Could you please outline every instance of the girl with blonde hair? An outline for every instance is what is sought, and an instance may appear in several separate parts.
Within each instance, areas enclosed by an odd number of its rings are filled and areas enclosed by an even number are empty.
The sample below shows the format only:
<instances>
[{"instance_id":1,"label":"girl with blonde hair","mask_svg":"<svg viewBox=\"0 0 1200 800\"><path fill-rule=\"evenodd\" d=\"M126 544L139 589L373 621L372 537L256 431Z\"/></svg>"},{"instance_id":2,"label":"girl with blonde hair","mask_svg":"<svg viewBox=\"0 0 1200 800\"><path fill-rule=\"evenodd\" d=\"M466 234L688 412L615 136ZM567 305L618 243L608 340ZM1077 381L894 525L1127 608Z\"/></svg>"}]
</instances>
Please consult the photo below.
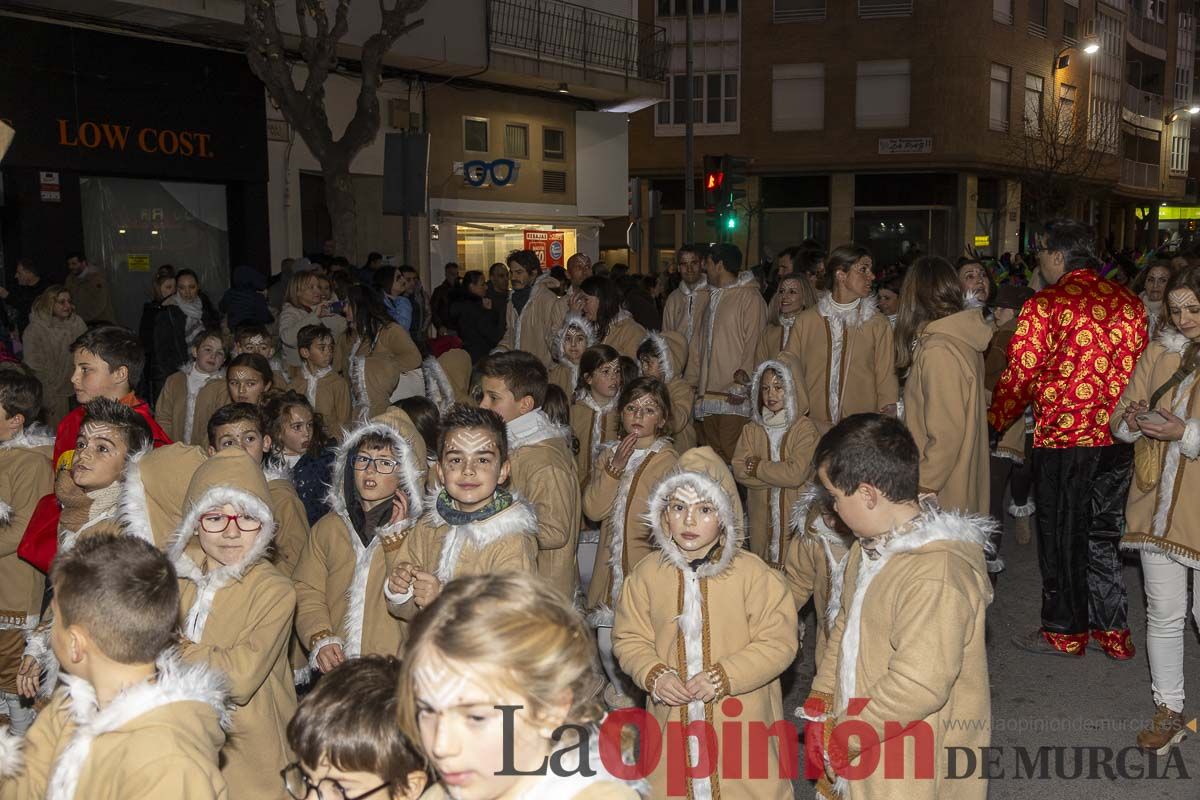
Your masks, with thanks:
<instances>
[{"instance_id":1,"label":"girl with blonde hair","mask_svg":"<svg viewBox=\"0 0 1200 800\"><path fill-rule=\"evenodd\" d=\"M634 800L639 789L608 774L599 757L598 725L604 715L595 697L601 683L593 639L576 609L550 585L530 574L504 573L456 579L448 583L436 600L414 620L399 684L401 730L420 747L437 781L423 797L434 800L447 797L492 800L515 797L554 800ZM581 729L587 732L586 748L579 738Z\"/></svg>"},{"instance_id":2,"label":"girl with blonde hair","mask_svg":"<svg viewBox=\"0 0 1200 800\"><path fill-rule=\"evenodd\" d=\"M71 382L74 366L70 347L73 341L87 330L86 323L76 314L70 291L57 284L49 287L36 299L32 307L30 321L22 335L25 362L43 386L43 405L48 425L54 426L68 413L70 401L75 395Z\"/></svg>"}]
</instances>

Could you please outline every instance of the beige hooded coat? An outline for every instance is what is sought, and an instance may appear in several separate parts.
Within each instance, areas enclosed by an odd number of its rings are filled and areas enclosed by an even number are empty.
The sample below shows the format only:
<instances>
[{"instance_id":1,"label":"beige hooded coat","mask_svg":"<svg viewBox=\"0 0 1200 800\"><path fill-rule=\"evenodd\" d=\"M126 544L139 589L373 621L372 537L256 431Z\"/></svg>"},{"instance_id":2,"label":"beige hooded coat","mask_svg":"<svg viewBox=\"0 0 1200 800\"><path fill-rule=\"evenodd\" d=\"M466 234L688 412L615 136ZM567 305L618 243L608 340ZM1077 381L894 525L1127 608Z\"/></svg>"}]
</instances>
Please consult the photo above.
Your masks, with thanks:
<instances>
[{"instance_id":1,"label":"beige hooded coat","mask_svg":"<svg viewBox=\"0 0 1200 800\"><path fill-rule=\"evenodd\" d=\"M55 426L68 413L70 400L76 396L71 383L74 366L70 345L87 330L87 325L81 317L75 314L64 320L34 310L30 316L30 321L21 336L24 363L31 369L42 384L43 392L43 404L48 424Z\"/></svg>"},{"instance_id":2,"label":"beige hooded coat","mask_svg":"<svg viewBox=\"0 0 1200 800\"><path fill-rule=\"evenodd\" d=\"M554 360L553 366L549 369L549 383L559 386L564 392L569 402L573 401L578 381L578 364L570 361L564 355L564 339L569 329L574 328L582 332L589 348L597 342L594 325L584 317L575 313L568 313L554 335L551 350Z\"/></svg>"},{"instance_id":3,"label":"beige hooded coat","mask_svg":"<svg viewBox=\"0 0 1200 800\"><path fill-rule=\"evenodd\" d=\"M279 772L293 759L286 742L286 725L297 708L288 648L296 604L294 584L266 559L277 531L268 488L260 466L239 449L228 449L215 454L194 474L185 499L187 511L167 551L179 574L181 597L180 612L183 660L205 665L225 675L233 709L229 737L222 751L222 770L232 799L281 798ZM201 515L227 504L262 523L262 528L236 560L223 565L201 550L199 528ZM238 521L226 520L234 528Z\"/></svg>"},{"instance_id":4,"label":"beige hooded coat","mask_svg":"<svg viewBox=\"0 0 1200 800\"><path fill-rule=\"evenodd\" d=\"M339 441L345 429L351 425L353 418L353 404L348 380L332 366L315 374L309 371L307 364L300 365L289 369L292 388L304 395L317 413L321 414L327 431Z\"/></svg>"},{"instance_id":5,"label":"beige hooded coat","mask_svg":"<svg viewBox=\"0 0 1200 800\"><path fill-rule=\"evenodd\" d=\"M211 416L211 412L205 417L203 426L195 424L201 412L197 402L200 394L209 383L218 382L224 385L224 373L221 369L205 376L205 381L194 393L189 391L188 381L189 375L195 368L194 363L190 363L168 377L155 405L155 419L172 441L199 446L207 446L207 421Z\"/></svg>"},{"instance_id":6,"label":"beige hooded coat","mask_svg":"<svg viewBox=\"0 0 1200 800\"><path fill-rule=\"evenodd\" d=\"M316 655L325 645L338 644L348 659L367 654L396 655L407 633L401 621L389 615L383 591L387 576L384 552L397 549L423 511L423 480L411 447L395 428L382 422L369 422L348 433L336 452L328 500L331 510L314 527L294 573L297 599L296 631L310 655L309 667L316 668ZM377 529L366 545L353 526L348 506L359 501L349 460L356 454L361 441L370 434L387 437L399 462L400 486L407 498L407 517Z\"/></svg>"},{"instance_id":7,"label":"beige hooded coat","mask_svg":"<svg viewBox=\"0 0 1200 800\"><path fill-rule=\"evenodd\" d=\"M963 779L947 779L947 754L951 748L968 748L976 753L990 743L991 699L985 637L986 609L993 596L982 553L992 524L989 519L929 509L906 528L873 539L874 558L856 541L850 552L839 613L809 695L825 704L826 739L831 729L844 719L869 725L883 748L879 758L899 749L903 740L885 741L885 732L894 737L902 725L922 720L933 737L933 778L919 779L911 745L906 747L900 776L887 777L881 768L861 780L838 779L840 794L823 778L817 782L818 798L860 800L984 800L988 784L975 773ZM858 714L847 713L850 698L869 698L869 703Z\"/></svg>"},{"instance_id":8,"label":"beige hooded coat","mask_svg":"<svg viewBox=\"0 0 1200 800\"><path fill-rule=\"evenodd\" d=\"M799 498L800 490L812 475L811 459L819 437L816 427L808 417L809 405L801 378L798 358L782 352L777 358L762 363L754 374L750 398L754 403L753 421L743 428L733 457L733 473L738 482L746 487L750 551L777 569L782 569L791 538L790 511ZM784 384L784 403L782 424L768 426L764 421L761 390L764 375L769 369L779 374ZM759 459L754 470L747 469L746 461L749 456Z\"/></svg>"},{"instance_id":9,"label":"beige hooded coat","mask_svg":"<svg viewBox=\"0 0 1200 800\"><path fill-rule=\"evenodd\" d=\"M511 292L506 305L506 329L497 349L506 350L522 350L535 356L549 369L552 364L550 342L556 328L556 318L555 305L558 298L554 290L558 285L558 280L548 273L543 273L535 280L529 297L521 312L517 313L511 299Z\"/></svg>"},{"instance_id":10,"label":"beige hooded coat","mask_svg":"<svg viewBox=\"0 0 1200 800\"><path fill-rule=\"evenodd\" d=\"M766 325L768 312L753 273L747 271L740 274L735 283L721 289L709 286L704 311L689 341L685 378L696 390L696 418L712 415L731 415L750 417L751 409L748 403L732 404L728 402L727 393L742 394L746 390L734 380L737 370L752 374L756 364L754 358L758 339Z\"/></svg>"},{"instance_id":11,"label":"beige hooded coat","mask_svg":"<svg viewBox=\"0 0 1200 800\"><path fill-rule=\"evenodd\" d=\"M820 488L811 483L805 487L792 510L791 521L793 536L788 546L784 563L784 574L799 612L812 598L816 619L815 664L821 664L828 637L835 623L840 608L843 582L849 549L853 542L853 535L840 533L828 525L822 513L823 509L814 502Z\"/></svg>"},{"instance_id":12,"label":"beige hooded coat","mask_svg":"<svg viewBox=\"0 0 1200 800\"><path fill-rule=\"evenodd\" d=\"M623 670L648 693L647 708L669 736L668 722L707 721L721 737L726 718L725 696L736 697L741 704L738 728L752 722L769 726L786 719L778 676L790 667L798 649L795 606L782 576L742 548L741 510L732 476L713 450L705 447L686 452L679 460L678 469L656 485L648 509L657 551L639 562L626 581L616 611L612 646ZM758 800L783 800L794 796L790 781L779 772L779 739L772 736L766 748L752 748L744 735L735 755L725 753L731 742L718 741L719 753L707 756L720 765L709 778L685 778L688 797ZM718 508L722 534L698 566L671 538L663 519L669 499L681 487L691 488ZM653 691L659 676L673 671L683 682L704 671L717 676L720 694L712 702L693 701L682 707L660 702ZM667 771L665 757L650 777L653 797L666 797ZM731 777L722 765L733 757L747 776L758 762L767 764L765 777ZM663 742L665 747L688 748Z\"/></svg>"},{"instance_id":13,"label":"beige hooded coat","mask_svg":"<svg viewBox=\"0 0 1200 800\"><path fill-rule=\"evenodd\" d=\"M919 480L922 492L935 492L942 509L982 514L988 513L990 492L989 481L990 468L987 417L987 391L984 385L984 354L991 340L992 328L982 317L981 310L975 307L928 323L918 337L904 393L904 419L920 450Z\"/></svg>"},{"instance_id":14,"label":"beige hooded coat","mask_svg":"<svg viewBox=\"0 0 1200 800\"><path fill-rule=\"evenodd\" d=\"M682 335L672 330L661 333L649 333L646 337L655 347L663 380L671 400L669 434L678 453L696 446L696 434L692 420L695 395L695 390L683 377L687 353L687 344Z\"/></svg>"},{"instance_id":15,"label":"beige hooded coat","mask_svg":"<svg viewBox=\"0 0 1200 800\"><path fill-rule=\"evenodd\" d=\"M391 397L404 373L421 367L421 355L406 329L395 323L389 323L379 331L373 344L364 341L349 329L340 340L346 352L344 374L350 385L354 418L374 418L385 412L391 403Z\"/></svg>"},{"instance_id":16,"label":"beige hooded coat","mask_svg":"<svg viewBox=\"0 0 1200 800\"><path fill-rule=\"evenodd\" d=\"M878 313L876 298L862 298L855 309L845 312L835 309L829 293L823 293L816 306L799 313L786 350L800 358L805 388L811 404L810 416L822 433L841 419L856 413L878 413L882 408L896 403L899 396L898 380L896 375L892 328L886 317Z\"/></svg>"}]
</instances>

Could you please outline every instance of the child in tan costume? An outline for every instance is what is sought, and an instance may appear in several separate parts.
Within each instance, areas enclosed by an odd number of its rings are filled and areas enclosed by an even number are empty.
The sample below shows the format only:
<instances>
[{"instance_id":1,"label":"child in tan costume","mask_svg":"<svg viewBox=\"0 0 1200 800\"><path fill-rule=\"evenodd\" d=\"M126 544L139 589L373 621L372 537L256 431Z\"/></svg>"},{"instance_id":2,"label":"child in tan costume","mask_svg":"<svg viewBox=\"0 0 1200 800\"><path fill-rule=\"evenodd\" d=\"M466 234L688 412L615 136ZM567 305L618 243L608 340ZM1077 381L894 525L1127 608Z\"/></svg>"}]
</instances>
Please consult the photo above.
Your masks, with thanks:
<instances>
[{"instance_id":1,"label":"child in tan costume","mask_svg":"<svg viewBox=\"0 0 1200 800\"><path fill-rule=\"evenodd\" d=\"M350 321L346 332L338 341L334 364L341 367L350 385L354 419L374 418L387 410L397 386L405 374L420 369L422 360L420 352L406 329L392 320L377 293L365 287L353 286L346 299L347 317Z\"/></svg>"},{"instance_id":2,"label":"child in tan costume","mask_svg":"<svg viewBox=\"0 0 1200 800\"><path fill-rule=\"evenodd\" d=\"M439 457L435 467L439 485L443 487L429 504L424 516L387 559L392 570L384 592L395 615L408 619L430 605L447 583L460 576L512 572L536 573L538 522L532 505L502 487L510 473L505 426L500 416L490 410L455 404L444 416L439 441Z\"/></svg>"},{"instance_id":3,"label":"child in tan costume","mask_svg":"<svg viewBox=\"0 0 1200 800\"><path fill-rule=\"evenodd\" d=\"M651 553L653 546L651 527L647 514L649 498L656 483L674 467L678 457L668 438L663 435L670 424L669 399L664 384L652 378L637 378L622 391L618 404L621 417L621 439L601 452L583 495L584 514L602 523L599 545L586 600L587 620L596 628L602 660L610 681L604 698L611 707L626 707L633 704L626 681L612 657L611 633L614 615L625 578L640 561Z\"/></svg>"},{"instance_id":4,"label":"child in tan costume","mask_svg":"<svg viewBox=\"0 0 1200 800\"><path fill-rule=\"evenodd\" d=\"M791 536L789 514L811 472L810 462L818 437L816 427L808 416L808 399L804 389L798 361L790 354L781 353L778 358L762 363L755 372L750 396L755 402L752 422L743 428L734 452L733 473L739 483L747 488L750 550L775 568L782 569Z\"/></svg>"},{"instance_id":5,"label":"child in tan costume","mask_svg":"<svg viewBox=\"0 0 1200 800\"><path fill-rule=\"evenodd\" d=\"M194 472L208 459L207 449L183 444L171 444L151 450L129 462L122 482L119 517L124 532L150 542L161 550L165 551L183 516L183 499Z\"/></svg>"},{"instance_id":6,"label":"child in tan costume","mask_svg":"<svg viewBox=\"0 0 1200 800\"><path fill-rule=\"evenodd\" d=\"M167 557L145 541L129 536L98 535L80 541L74 549L59 553L49 576L54 589L54 649L68 674L21 743L9 734L0 735L0 797L63 800L160 800L167 798L222 800L229 796L218 763L228 717L223 676L206 665L185 663L174 650L179 612L179 589L175 573Z\"/></svg>"},{"instance_id":7,"label":"child in tan costume","mask_svg":"<svg viewBox=\"0 0 1200 800\"><path fill-rule=\"evenodd\" d=\"M597 343L595 325L578 313L568 313L553 338L551 353L554 359L554 364L549 370L549 382L560 387L569 399L574 397L578 383L579 364L584 352Z\"/></svg>"},{"instance_id":8,"label":"child in tan costume","mask_svg":"<svg viewBox=\"0 0 1200 800\"><path fill-rule=\"evenodd\" d=\"M687 344L680 333L668 331L661 333L649 333L638 348L637 358L642 375L660 380L666 385L671 401L671 425L669 431L676 452L683 452L696 445L696 433L691 420L696 390L683 378L687 355Z\"/></svg>"},{"instance_id":9,"label":"child in tan costume","mask_svg":"<svg viewBox=\"0 0 1200 800\"><path fill-rule=\"evenodd\" d=\"M669 737L668 722L707 721L721 738L729 709L724 698L733 697L739 701L738 729L749 721L769 726L785 719L778 676L790 667L798 649L795 607L781 574L742 548L741 507L731 473L711 447L691 450L679 458L678 469L657 484L650 498L649 512L655 543L662 551L640 561L626 581L617 608L613 633L614 651L623 669L648 693L647 708ZM706 763L718 765L709 778L685 778L688 797L775 799L793 798L792 784L780 771L781 760L795 762L794 738L772 737L766 753L751 750L744 736L738 743L719 741L719 750L702 757ZM650 777L652 797L666 797L667 771L665 758ZM765 777L750 777L750 765L761 759L768 765ZM731 758L741 767L741 776L734 777L723 767ZM664 747L689 751L685 743L664 743Z\"/></svg>"},{"instance_id":10,"label":"child in tan costume","mask_svg":"<svg viewBox=\"0 0 1200 800\"><path fill-rule=\"evenodd\" d=\"M282 387L275 386L274 374L267 359L254 353L243 353L232 358L226 366L224 381L212 381L205 385L197 397L195 424L200 432L206 432L209 420L219 408L229 404L243 402L261 406L271 391ZM207 441L202 438L200 444L204 445Z\"/></svg>"},{"instance_id":11,"label":"child in tan costume","mask_svg":"<svg viewBox=\"0 0 1200 800\"><path fill-rule=\"evenodd\" d=\"M195 425L198 414L197 400L201 391L209 382L224 380L223 368L225 357L224 341L220 330L203 330L194 337L190 350L192 360L167 378L155 406L155 419L166 434L175 442L194 445L203 445L205 433L202 427Z\"/></svg>"},{"instance_id":12,"label":"child in tan costume","mask_svg":"<svg viewBox=\"0 0 1200 800\"><path fill-rule=\"evenodd\" d=\"M301 364L291 368L290 373L293 387L306 397L316 413L321 414L330 433L336 438L341 436L344 428L349 425L353 417L350 386L346 378L339 373L333 364L335 344L332 332L325 325L309 325L300 329L297 335L298 348Z\"/></svg>"},{"instance_id":13,"label":"child in tan costume","mask_svg":"<svg viewBox=\"0 0 1200 800\"><path fill-rule=\"evenodd\" d=\"M401 621L388 614L383 589L388 574L383 551L397 549L423 510L422 479L411 446L391 425L371 421L348 433L336 452L328 501L332 510L314 526L293 576L297 594L296 631L309 653L309 666L325 672L346 659L369 653L396 654L402 644L405 633Z\"/></svg>"},{"instance_id":14,"label":"child in tan costume","mask_svg":"<svg viewBox=\"0 0 1200 800\"><path fill-rule=\"evenodd\" d=\"M576 456L577 473L582 487L586 485L593 465L604 444L615 438L619 416L616 410L616 401L621 389L622 376L618 352L607 345L599 344L588 348L581 357L578 381L570 414L570 424L578 445Z\"/></svg>"},{"instance_id":15,"label":"child in tan costume","mask_svg":"<svg viewBox=\"0 0 1200 800\"><path fill-rule=\"evenodd\" d=\"M581 507L580 487L573 454L570 448L572 436L569 428L552 422L543 409L548 391L546 369L537 358L522 351L492 354L478 365L482 395L479 406L495 412L505 421L509 452L511 488L533 505L537 517L538 573L566 597L573 597L579 582L577 547L580 541Z\"/></svg>"},{"instance_id":16,"label":"child in tan costume","mask_svg":"<svg viewBox=\"0 0 1200 800\"><path fill-rule=\"evenodd\" d=\"M817 629L815 649L815 663L820 665L828 636L832 630L840 608L847 557L853 538L832 510L827 492L816 482L810 482L802 491L792 510L790 522L793 534L785 555L784 574L799 612L812 599L816 617Z\"/></svg>"},{"instance_id":17,"label":"child in tan costume","mask_svg":"<svg viewBox=\"0 0 1200 800\"><path fill-rule=\"evenodd\" d=\"M443 412L455 403L469 402L470 398L470 384L472 365L469 354L464 349L454 348L435 358L431 355L425 359L422 366L427 397Z\"/></svg>"},{"instance_id":18,"label":"child in tan costume","mask_svg":"<svg viewBox=\"0 0 1200 800\"><path fill-rule=\"evenodd\" d=\"M280 340L270 332L266 326L259 324L240 325L234 332L233 357L248 353L260 355L267 360L272 370L274 388L281 390L291 387L291 374L284 362L276 353L276 345Z\"/></svg>"},{"instance_id":19,"label":"child in tan costume","mask_svg":"<svg viewBox=\"0 0 1200 800\"><path fill-rule=\"evenodd\" d=\"M27 633L38 625L44 590L44 577L36 568L19 558L16 551L25 528L40 498L54 490L50 457L54 438L45 428L35 423L42 401L41 384L31 373L14 366L0 367L0 408L4 412L0 424L0 541L6 554L0 558L0 714L9 718L12 733L23 735L35 717L31 704L22 701L17 692L17 676Z\"/></svg>"},{"instance_id":20,"label":"child in tan costume","mask_svg":"<svg viewBox=\"0 0 1200 800\"><path fill-rule=\"evenodd\" d=\"M902 422L881 414L859 414L846 418L822 437L814 457L820 480L856 539L848 558L840 611L802 713L806 719L824 723L824 776L817 783L818 798L985 799L988 781L976 773L959 780L948 769L947 754L963 748L976 752L990 744L991 703L985 638L986 608L993 596L983 557L993 520L946 511L919 502L919 452ZM889 740L914 723L921 723L932 742L933 764L919 762L911 745ZM848 780L846 768L878 757L881 765L888 750L904 752L891 768ZM852 720L855 727L870 726L875 735L848 737L838 723ZM850 707L851 698L869 698L865 707ZM921 777L932 766L932 777Z\"/></svg>"},{"instance_id":21,"label":"child in tan costume","mask_svg":"<svg viewBox=\"0 0 1200 800\"><path fill-rule=\"evenodd\" d=\"M277 797L278 775L290 760L284 729L297 704L287 650L296 605L294 585L267 558L276 530L270 494L260 465L238 447L219 451L195 472L185 498L187 511L167 551L179 575L182 655L186 662L204 664L225 675L234 711L228 740L222 751L222 771L233 798Z\"/></svg>"}]
</instances>

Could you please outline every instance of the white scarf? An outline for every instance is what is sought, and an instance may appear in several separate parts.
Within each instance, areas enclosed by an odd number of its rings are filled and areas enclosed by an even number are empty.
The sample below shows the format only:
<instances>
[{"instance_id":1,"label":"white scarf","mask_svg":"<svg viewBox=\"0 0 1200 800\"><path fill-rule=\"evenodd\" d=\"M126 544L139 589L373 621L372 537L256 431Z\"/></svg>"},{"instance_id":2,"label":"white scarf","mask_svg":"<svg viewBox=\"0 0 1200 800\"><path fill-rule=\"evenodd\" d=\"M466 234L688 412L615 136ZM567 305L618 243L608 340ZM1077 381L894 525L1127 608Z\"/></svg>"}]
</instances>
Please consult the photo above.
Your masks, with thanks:
<instances>
[{"instance_id":1,"label":"white scarf","mask_svg":"<svg viewBox=\"0 0 1200 800\"><path fill-rule=\"evenodd\" d=\"M203 327L203 304L198 296L190 301L183 301L177 293L163 301L163 305L173 305L179 308L185 315L185 340L190 343L193 338Z\"/></svg>"},{"instance_id":2,"label":"white scarf","mask_svg":"<svg viewBox=\"0 0 1200 800\"><path fill-rule=\"evenodd\" d=\"M332 371L332 365L318 370L315 374L309 371L307 362L302 362L302 373L306 383L305 394L311 406L316 409L317 404L316 395L318 382Z\"/></svg>"},{"instance_id":3,"label":"white scarf","mask_svg":"<svg viewBox=\"0 0 1200 800\"><path fill-rule=\"evenodd\" d=\"M184 425L182 443L186 444L190 442L194 427L195 404L199 391L210 381L222 377L220 369L211 373L206 373L198 369L193 361L184 368L187 384L187 396L185 408Z\"/></svg>"}]
</instances>

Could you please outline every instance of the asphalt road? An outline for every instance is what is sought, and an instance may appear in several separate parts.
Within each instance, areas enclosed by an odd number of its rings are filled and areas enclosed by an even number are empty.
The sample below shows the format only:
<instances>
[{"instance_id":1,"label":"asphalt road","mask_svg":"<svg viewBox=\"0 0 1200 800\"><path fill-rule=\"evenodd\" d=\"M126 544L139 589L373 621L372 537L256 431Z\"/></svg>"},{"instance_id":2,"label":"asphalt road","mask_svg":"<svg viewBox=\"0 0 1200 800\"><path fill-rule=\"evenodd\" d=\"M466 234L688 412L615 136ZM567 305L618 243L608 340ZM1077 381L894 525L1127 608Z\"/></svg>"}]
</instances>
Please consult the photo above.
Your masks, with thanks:
<instances>
[{"instance_id":1,"label":"asphalt road","mask_svg":"<svg viewBox=\"0 0 1200 800\"><path fill-rule=\"evenodd\" d=\"M1009 642L1012 635L1037 626L1041 591L1034 543L1019 547L1009 530L1001 549L1008 569L1001 574L989 615L989 661L993 718L992 745L999 748L996 767L1006 775L989 781L989 800L1049 798L1056 800L1115 800L1173 798L1194 800L1200 796L1200 735L1193 733L1179 745L1177 759L1158 758L1155 762L1132 750L1137 732L1154 712L1148 664L1145 655L1145 608L1140 568L1135 557L1126 557L1125 578L1130 600L1130 623L1138 655L1129 662L1114 662L1095 649L1079 660L1033 655L1017 649ZM806 646L791 675L784 678L785 707L790 713L806 696L813 670L811 646ZM1189 618L1185 638L1185 670L1189 692L1200 696L1200 650L1195 623ZM1040 747L1066 748L1045 754L1046 776L1035 759L1032 770L1019 762L1021 747L1034 760ZM812 785L800 780L796 785L796 798L812 797ZM1200 701L1185 707L1185 715L1200 715ZM813 622L810 610L807 623L811 631ZM1105 770L1105 756L1112 778Z\"/></svg>"}]
</instances>

